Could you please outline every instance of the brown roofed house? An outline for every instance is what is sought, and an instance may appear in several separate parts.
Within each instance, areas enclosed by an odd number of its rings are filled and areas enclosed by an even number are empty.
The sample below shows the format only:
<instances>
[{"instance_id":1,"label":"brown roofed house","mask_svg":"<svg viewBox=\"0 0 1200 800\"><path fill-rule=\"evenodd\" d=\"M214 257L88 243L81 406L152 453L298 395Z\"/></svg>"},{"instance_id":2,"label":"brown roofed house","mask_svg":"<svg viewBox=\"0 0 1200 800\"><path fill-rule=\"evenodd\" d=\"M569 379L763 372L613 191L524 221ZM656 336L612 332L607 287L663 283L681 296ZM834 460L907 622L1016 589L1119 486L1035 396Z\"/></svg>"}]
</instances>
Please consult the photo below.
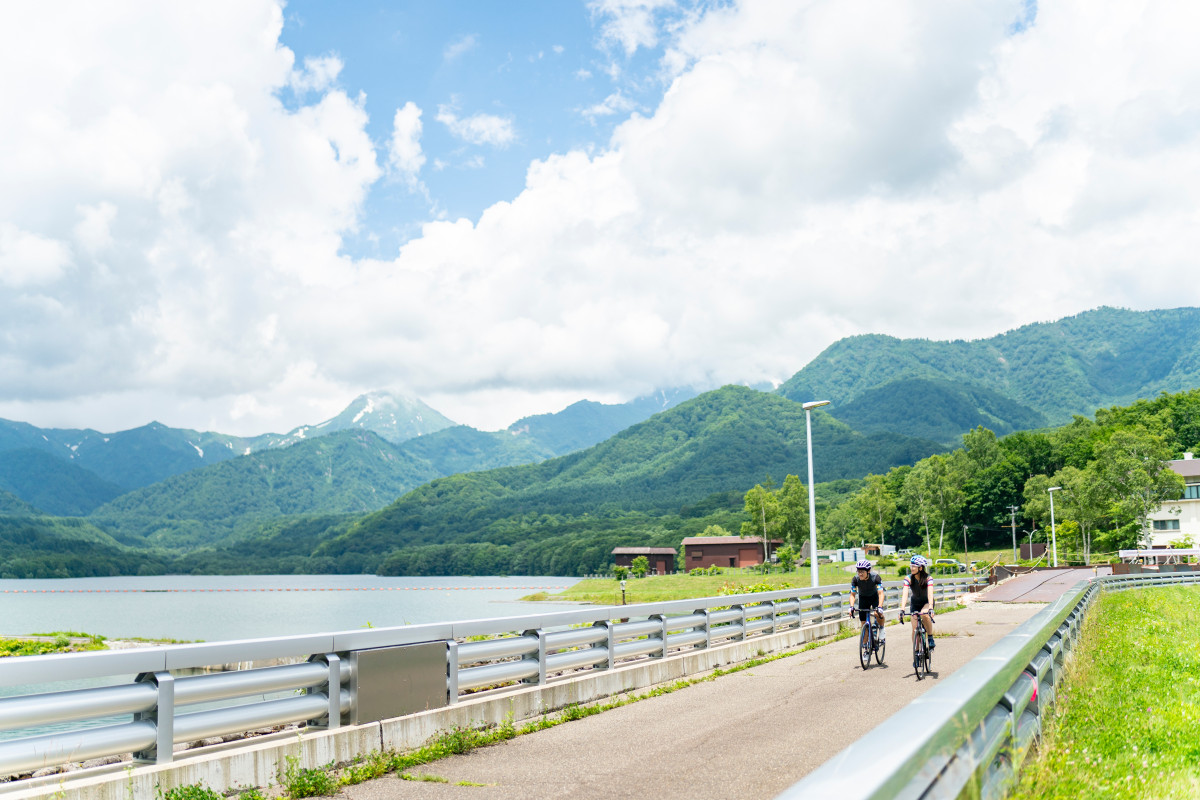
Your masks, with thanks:
<instances>
[{"instance_id":1,"label":"brown roofed house","mask_svg":"<svg viewBox=\"0 0 1200 800\"><path fill-rule=\"evenodd\" d=\"M762 538L726 536L686 537L683 541L685 556L684 566L687 570L712 566L725 567L744 567L760 565L764 560ZM775 539L769 541L770 549L768 556L784 544L782 540Z\"/></svg>"}]
</instances>

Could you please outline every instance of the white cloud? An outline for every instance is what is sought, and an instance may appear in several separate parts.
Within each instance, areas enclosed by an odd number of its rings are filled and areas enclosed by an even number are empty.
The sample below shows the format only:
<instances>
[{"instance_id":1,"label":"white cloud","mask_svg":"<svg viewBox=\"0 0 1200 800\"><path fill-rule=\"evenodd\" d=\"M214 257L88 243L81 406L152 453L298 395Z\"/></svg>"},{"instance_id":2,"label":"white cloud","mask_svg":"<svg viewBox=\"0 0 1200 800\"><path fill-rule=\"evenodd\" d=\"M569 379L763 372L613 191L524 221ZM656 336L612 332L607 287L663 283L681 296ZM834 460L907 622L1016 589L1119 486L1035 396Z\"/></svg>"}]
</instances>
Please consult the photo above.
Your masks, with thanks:
<instances>
[{"instance_id":1,"label":"white cloud","mask_svg":"<svg viewBox=\"0 0 1200 800\"><path fill-rule=\"evenodd\" d=\"M326 90L334 84L344 65L341 59L333 54L315 58L306 58L303 69L293 71L289 76L289 85L294 89L301 92L321 92Z\"/></svg>"},{"instance_id":2,"label":"white cloud","mask_svg":"<svg viewBox=\"0 0 1200 800\"><path fill-rule=\"evenodd\" d=\"M515 132L511 119L484 113L480 113L464 118L458 116L458 110L452 106L442 104L439 108L436 119L448 128L453 136L471 144L480 145L485 144L500 147L506 146L514 140Z\"/></svg>"},{"instance_id":3,"label":"white cloud","mask_svg":"<svg viewBox=\"0 0 1200 800\"><path fill-rule=\"evenodd\" d=\"M71 261L70 249L62 242L47 238L20 229L10 223L0 222L0 285L16 288L28 287L49 284L61 278Z\"/></svg>"},{"instance_id":4,"label":"white cloud","mask_svg":"<svg viewBox=\"0 0 1200 800\"><path fill-rule=\"evenodd\" d=\"M619 46L627 57L632 55L641 47L652 48L658 44L660 33L654 16L657 11L674 8L676 4L675 0L593 0L588 4L593 16L602 20L601 37L603 42Z\"/></svg>"},{"instance_id":5,"label":"white cloud","mask_svg":"<svg viewBox=\"0 0 1200 800\"><path fill-rule=\"evenodd\" d=\"M447 45L443 52L443 59L446 61L452 61L457 59L461 56L475 48L478 44L478 36L475 34L468 34L459 38Z\"/></svg>"},{"instance_id":6,"label":"white cloud","mask_svg":"<svg viewBox=\"0 0 1200 800\"><path fill-rule=\"evenodd\" d=\"M601 102L580 110L580 114L586 118L593 120L598 117L627 113L637 107L633 101L625 97L621 92L617 91L611 94Z\"/></svg>"},{"instance_id":7,"label":"white cloud","mask_svg":"<svg viewBox=\"0 0 1200 800\"><path fill-rule=\"evenodd\" d=\"M672 79L660 105L620 124L606 148L556 153L529 165L524 191L488 208L478 220L433 220L390 261L354 260L338 254L380 172L361 101L328 84L300 109L286 110L273 94L293 85L293 55L278 45L279 8L237 2L210 16L156 3L123 15L85 5L52 20L26 6L4 6L0 28L25 32L0 59L0 104L15 111L0 128L0 317L7 327L0 341L0 417L43 408L66 414L83 407L165 418L148 404L175 398L180 424L251 433L319 420L364 389L400 383L462 421L490 428L578 396L619 398L664 385L786 378L838 337L867 332L946 338L983 336L1105 304L1139 308L1198 305L1194 255L1200 247L1200 64L1193 55L1197 11L1177 4L1042 0L1032 21L1020 0L817 0L792 4L749 0L708 11L664 35L641 31L637 16L672 12L642 4L597 4L606 15L629 12L610 38L622 51L668 40L663 66ZM515 138L512 121L442 106L436 118L465 142L501 146ZM395 117L385 163L415 177L422 168L418 108L406 106Z\"/></svg>"},{"instance_id":8,"label":"white cloud","mask_svg":"<svg viewBox=\"0 0 1200 800\"><path fill-rule=\"evenodd\" d=\"M393 121L393 133L389 143L389 164L412 188L418 185L417 177L426 160L420 142L422 132L421 109L410 101L396 111Z\"/></svg>"}]
</instances>

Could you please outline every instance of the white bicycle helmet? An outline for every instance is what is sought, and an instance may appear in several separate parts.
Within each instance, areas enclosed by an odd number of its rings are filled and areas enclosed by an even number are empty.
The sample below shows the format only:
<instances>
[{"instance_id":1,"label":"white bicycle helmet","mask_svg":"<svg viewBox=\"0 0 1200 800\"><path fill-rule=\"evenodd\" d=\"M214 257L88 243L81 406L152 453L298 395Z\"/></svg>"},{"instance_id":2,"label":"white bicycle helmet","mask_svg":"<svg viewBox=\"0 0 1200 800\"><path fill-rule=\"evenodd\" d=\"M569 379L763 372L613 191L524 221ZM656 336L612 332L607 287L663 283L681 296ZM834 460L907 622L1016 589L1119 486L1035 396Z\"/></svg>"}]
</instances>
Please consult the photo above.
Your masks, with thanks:
<instances>
[{"instance_id":1,"label":"white bicycle helmet","mask_svg":"<svg viewBox=\"0 0 1200 800\"><path fill-rule=\"evenodd\" d=\"M930 563L928 559L921 555L917 554L912 556L910 560L910 564L928 568Z\"/></svg>"},{"instance_id":2,"label":"white bicycle helmet","mask_svg":"<svg viewBox=\"0 0 1200 800\"><path fill-rule=\"evenodd\" d=\"M871 562L865 559L862 559L857 562L855 566L856 569L863 569L870 570L872 566Z\"/></svg>"}]
</instances>

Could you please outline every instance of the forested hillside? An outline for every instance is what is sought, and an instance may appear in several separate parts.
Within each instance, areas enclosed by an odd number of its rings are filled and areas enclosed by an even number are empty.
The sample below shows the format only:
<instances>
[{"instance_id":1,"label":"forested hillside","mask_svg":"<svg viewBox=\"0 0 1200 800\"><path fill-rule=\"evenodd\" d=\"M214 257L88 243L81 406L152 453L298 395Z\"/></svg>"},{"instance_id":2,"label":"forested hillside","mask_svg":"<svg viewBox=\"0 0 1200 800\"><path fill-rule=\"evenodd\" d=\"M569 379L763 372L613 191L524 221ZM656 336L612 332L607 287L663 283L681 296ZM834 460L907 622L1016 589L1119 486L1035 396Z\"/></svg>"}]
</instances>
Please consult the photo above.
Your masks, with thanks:
<instances>
[{"instance_id":1,"label":"forested hillside","mask_svg":"<svg viewBox=\"0 0 1200 800\"><path fill-rule=\"evenodd\" d=\"M45 513L62 516L81 516L123 493L121 488L100 478L96 474L40 449L22 448L6 452L0 460L0 489L10 492Z\"/></svg>"},{"instance_id":2,"label":"forested hillside","mask_svg":"<svg viewBox=\"0 0 1200 800\"><path fill-rule=\"evenodd\" d=\"M596 541L605 531L635 533L665 514L674 514L715 494L719 506L741 505L725 493L739 491L768 476L806 473L805 416L798 403L742 387L727 387L708 393L655 416L588 450L534 465L443 478L416 489L387 508L362 520L343 535L322 545L316 555L337 559L346 553L387 554L416 545L470 544L479 553L491 548L534 547L543 564L569 550L590 568L603 564L585 556L576 533L585 533L598 558L612 548L611 539ZM861 435L818 412L813 426L819 477L829 480L854 476L913 461L940 448L932 443L889 434ZM394 560L413 558L396 552L391 569L398 569ZM635 526L621 520L627 516L641 520Z\"/></svg>"},{"instance_id":3,"label":"forested hillside","mask_svg":"<svg viewBox=\"0 0 1200 800\"><path fill-rule=\"evenodd\" d=\"M383 507L399 495L435 477L437 472L372 432L347 430L285 448L261 451L190 472L122 496L94 511L88 519L123 542L181 552L216 543L239 532L248 534L258 530L267 519L299 514L368 511Z\"/></svg>"},{"instance_id":4,"label":"forested hillside","mask_svg":"<svg viewBox=\"0 0 1200 800\"><path fill-rule=\"evenodd\" d=\"M966 547L1010 546L1014 532L1022 540L1047 541L1050 517L1048 488L1057 486L1057 542L1060 560L1079 563L1112 557L1117 550L1146 544L1148 513L1182 495L1184 482L1165 462L1200 449L1200 389L1098 411L1093 419L1078 417L1066 425L1044 431L1022 431L1000 439L982 427L964 435L963 446L949 453L932 455L910 466L867 477L860 489L829 509L820 520L821 542L828 546L878 541L936 551L947 549L960 552Z\"/></svg>"},{"instance_id":5,"label":"forested hillside","mask_svg":"<svg viewBox=\"0 0 1200 800\"><path fill-rule=\"evenodd\" d=\"M830 413L844 419L841 409L875 390L880 402L873 402L871 425L876 429L926 435L944 441L969 429L957 428L964 416L942 410L943 401L935 400L929 408L902 402L912 387L891 386L895 381L921 379L944 387L947 381L972 394L985 390L1013 401L1012 409L979 406L980 425L990 414L1010 429L1023 429L1030 412L1044 416L1048 424L1065 424L1073 414L1091 415L1098 409L1200 386L1200 308L1147 311L1101 308L1054 322L1033 324L987 339L972 341L902 340L880 335L857 336L837 341L780 387L779 393L794 400L833 399ZM931 425L943 432L935 436Z\"/></svg>"}]
</instances>

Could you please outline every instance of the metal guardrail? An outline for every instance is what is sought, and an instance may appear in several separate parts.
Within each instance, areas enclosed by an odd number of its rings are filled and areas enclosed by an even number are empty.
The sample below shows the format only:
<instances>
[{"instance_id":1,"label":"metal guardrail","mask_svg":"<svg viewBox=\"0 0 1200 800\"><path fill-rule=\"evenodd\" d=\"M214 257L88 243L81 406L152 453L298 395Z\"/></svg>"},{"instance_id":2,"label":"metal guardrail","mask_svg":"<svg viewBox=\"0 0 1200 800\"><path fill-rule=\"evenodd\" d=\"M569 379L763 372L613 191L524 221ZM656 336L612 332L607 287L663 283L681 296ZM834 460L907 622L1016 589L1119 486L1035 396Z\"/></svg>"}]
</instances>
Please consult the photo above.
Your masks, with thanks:
<instances>
[{"instance_id":1,"label":"metal guardrail","mask_svg":"<svg viewBox=\"0 0 1200 800\"><path fill-rule=\"evenodd\" d=\"M406 714L375 701L398 692L379 689L379 682L408 685L423 681L433 690L408 711L450 705L474 690L508 691L582 669L606 669L640 659L657 658L842 619L850 601L849 584L623 606L590 607L564 612L289 637L0 659L0 694L20 688L22 695L0 697L0 730L26 734L0 742L0 775L17 775L64 763L132 754L136 761L171 762L175 744L294 723L326 729ZM969 576L934 581L935 598L958 596L983 579ZM290 660L298 663L197 675L185 673L227 664ZM897 608L901 583L888 582L883 590L885 608ZM65 681L109 682L115 685L65 690L53 686ZM405 662L406 652L423 654Z\"/></svg>"},{"instance_id":2,"label":"metal guardrail","mask_svg":"<svg viewBox=\"0 0 1200 800\"><path fill-rule=\"evenodd\" d=\"M1169 573L1161 576L1141 575L1106 576L1082 581L990 648L778 796L778 800L821 800L838 797L886 800L893 798L1001 798L1007 793L1032 743L1040 736L1045 713L1055 703L1057 683L1078 636L1086 612L1101 591L1200 583L1200 573Z\"/></svg>"}]
</instances>

